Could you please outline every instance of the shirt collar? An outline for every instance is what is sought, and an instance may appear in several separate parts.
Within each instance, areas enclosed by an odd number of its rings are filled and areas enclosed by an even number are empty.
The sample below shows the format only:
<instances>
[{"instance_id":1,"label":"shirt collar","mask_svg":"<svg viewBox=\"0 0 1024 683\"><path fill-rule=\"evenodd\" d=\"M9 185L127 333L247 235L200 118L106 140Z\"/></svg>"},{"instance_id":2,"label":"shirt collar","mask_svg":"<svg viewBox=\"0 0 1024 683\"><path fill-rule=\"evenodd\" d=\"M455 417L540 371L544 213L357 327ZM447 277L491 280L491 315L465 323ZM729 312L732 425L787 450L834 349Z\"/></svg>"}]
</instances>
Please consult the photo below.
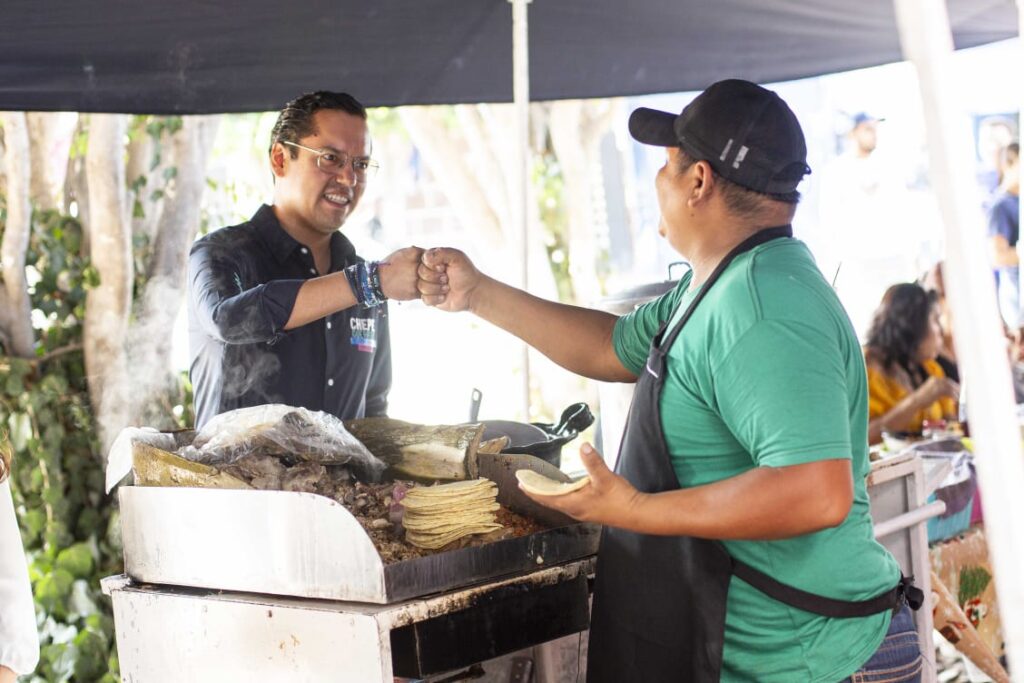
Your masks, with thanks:
<instances>
[{"instance_id":1,"label":"shirt collar","mask_svg":"<svg viewBox=\"0 0 1024 683\"><path fill-rule=\"evenodd\" d=\"M286 232L275 215L271 206L263 204L257 211L250 220L260 238L266 245L279 263L283 264L289 260L296 250L300 249L303 245ZM350 240L338 230L331 235L330 246L332 260L331 265L333 271L339 270L349 265L355 261L356 255L355 249Z\"/></svg>"},{"instance_id":2,"label":"shirt collar","mask_svg":"<svg viewBox=\"0 0 1024 683\"><path fill-rule=\"evenodd\" d=\"M301 248L302 245L284 230L270 206L263 203L250 220L258 235L279 263L285 263L297 249Z\"/></svg>"}]
</instances>

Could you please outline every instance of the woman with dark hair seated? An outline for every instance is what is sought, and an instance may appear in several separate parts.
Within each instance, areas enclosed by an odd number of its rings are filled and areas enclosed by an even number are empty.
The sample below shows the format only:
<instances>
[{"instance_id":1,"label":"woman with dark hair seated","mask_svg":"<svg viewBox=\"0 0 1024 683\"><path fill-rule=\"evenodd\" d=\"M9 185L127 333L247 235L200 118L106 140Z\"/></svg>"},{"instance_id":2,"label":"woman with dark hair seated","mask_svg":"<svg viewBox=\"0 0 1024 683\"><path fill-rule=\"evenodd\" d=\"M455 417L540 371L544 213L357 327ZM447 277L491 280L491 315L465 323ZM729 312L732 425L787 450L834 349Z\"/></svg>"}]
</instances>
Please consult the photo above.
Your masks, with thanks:
<instances>
[{"instance_id":1,"label":"woman with dark hair seated","mask_svg":"<svg viewBox=\"0 0 1024 683\"><path fill-rule=\"evenodd\" d=\"M920 432L925 421L957 418L959 385L947 377L936 360L942 347L943 335L936 292L926 290L916 283L892 285L886 292L872 322L865 348L869 394L869 444L881 442L883 431L899 431Z\"/></svg>"}]
</instances>

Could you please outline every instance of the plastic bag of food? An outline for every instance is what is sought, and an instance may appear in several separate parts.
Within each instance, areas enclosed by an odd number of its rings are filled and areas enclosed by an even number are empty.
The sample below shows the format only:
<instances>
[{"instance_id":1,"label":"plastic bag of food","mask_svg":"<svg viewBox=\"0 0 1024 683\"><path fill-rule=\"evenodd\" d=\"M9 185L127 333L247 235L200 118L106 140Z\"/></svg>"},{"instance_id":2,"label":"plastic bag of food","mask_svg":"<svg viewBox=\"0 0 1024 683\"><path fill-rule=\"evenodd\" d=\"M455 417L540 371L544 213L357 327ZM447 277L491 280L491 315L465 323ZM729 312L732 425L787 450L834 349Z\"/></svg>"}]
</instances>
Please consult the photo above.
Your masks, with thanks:
<instances>
[{"instance_id":1,"label":"plastic bag of food","mask_svg":"<svg viewBox=\"0 0 1024 683\"><path fill-rule=\"evenodd\" d=\"M346 429L341 420L327 413L279 404L269 404L226 412L214 417L196 435L191 446L178 453L196 462L217 466L230 464L247 455L285 456L299 460L327 465L348 465L357 478L366 482L378 482L386 466Z\"/></svg>"}]
</instances>

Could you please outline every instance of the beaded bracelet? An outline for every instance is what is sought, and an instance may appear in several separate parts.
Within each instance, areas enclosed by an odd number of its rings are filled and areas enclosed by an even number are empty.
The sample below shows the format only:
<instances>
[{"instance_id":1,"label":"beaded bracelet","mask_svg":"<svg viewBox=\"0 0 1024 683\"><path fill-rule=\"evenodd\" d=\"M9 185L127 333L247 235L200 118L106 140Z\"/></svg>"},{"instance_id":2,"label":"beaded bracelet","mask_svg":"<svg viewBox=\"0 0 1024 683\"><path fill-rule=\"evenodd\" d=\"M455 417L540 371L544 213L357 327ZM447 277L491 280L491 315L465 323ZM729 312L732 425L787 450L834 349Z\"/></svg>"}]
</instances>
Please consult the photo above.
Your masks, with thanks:
<instances>
[{"instance_id":1,"label":"beaded bracelet","mask_svg":"<svg viewBox=\"0 0 1024 683\"><path fill-rule=\"evenodd\" d=\"M379 296L371 284L369 269L365 262L360 262L343 269L351 290L359 305L365 307L374 307L383 304L386 299L382 294Z\"/></svg>"},{"instance_id":2,"label":"beaded bracelet","mask_svg":"<svg viewBox=\"0 0 1024 683\"><path fill-rule=\"evenodd\" d=\"M375 261L368 264L368 273L370 285L375 298L381 302L386 301L387 297L384 293L381 280L380 270L381 262Z\"/></svg>"}]
</instances>

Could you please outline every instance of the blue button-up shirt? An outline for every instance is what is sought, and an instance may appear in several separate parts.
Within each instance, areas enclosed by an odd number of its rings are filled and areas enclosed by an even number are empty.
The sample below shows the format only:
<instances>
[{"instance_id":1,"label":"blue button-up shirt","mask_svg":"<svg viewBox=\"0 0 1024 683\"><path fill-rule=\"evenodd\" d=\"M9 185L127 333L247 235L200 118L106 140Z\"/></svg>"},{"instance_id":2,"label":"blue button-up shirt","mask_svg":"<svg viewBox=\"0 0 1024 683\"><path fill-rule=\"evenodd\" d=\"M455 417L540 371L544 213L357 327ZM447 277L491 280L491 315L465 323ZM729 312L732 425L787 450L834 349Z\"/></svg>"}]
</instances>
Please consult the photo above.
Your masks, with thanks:
<instances>
[{"instance_id":1,"label":"blue button-up shirt","mask_svg":"<svg viewBox=\"0 0 1024 683\"><path fill-rule=\"evenodd\" d=\"M270 207L263 204L249 222L216 231L197 241L190 252L188 305L191 359L190 375L194 389L197 430L216 414L235 409L268 403L280 403L328 412L342 419L385 415L392 374L387 304L372 308L355 306L287 332L283 329L292 312L298 291L304 281L318 276L312 253L284 231ZM360 261L351 242L338 231L331 236L331 273Z\"/></svg>"}]
</instances>

